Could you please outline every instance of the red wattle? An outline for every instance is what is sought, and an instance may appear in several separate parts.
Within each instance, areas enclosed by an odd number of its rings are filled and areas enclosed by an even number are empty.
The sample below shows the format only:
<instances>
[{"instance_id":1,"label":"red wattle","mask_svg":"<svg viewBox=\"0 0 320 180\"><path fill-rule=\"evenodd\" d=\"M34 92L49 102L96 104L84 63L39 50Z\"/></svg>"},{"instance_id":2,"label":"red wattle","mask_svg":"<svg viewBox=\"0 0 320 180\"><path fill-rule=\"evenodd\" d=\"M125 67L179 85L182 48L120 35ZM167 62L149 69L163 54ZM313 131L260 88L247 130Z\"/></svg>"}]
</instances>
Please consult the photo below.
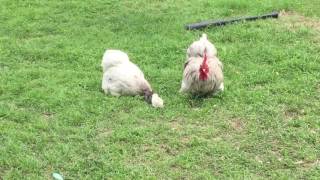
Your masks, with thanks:
<instances>
[{"instance_id":1,"label":"red wattle","mask_svg":"<svg viewBox=\"0 0 320 180\"><path fill-rule=\"evenodd\" d=\"M209 69L206 63L203 67L201 64L199 71L200 71L200 74L199 79L204 81L208 79L208 75Z\"/></svg>"},{"instance_id":2,"label":"red wattle","mask_svg":"<svg viewBox=\"0 0 320 180\"><path fill-rule=\"evenodd\" d=\"M206 50L205 48L204 54L204 58L199 70L200 76L199 74L199 79L203 81L207 80L208 79L209 67L207 63L207 59Z\"/></svg>"}]
</instances>

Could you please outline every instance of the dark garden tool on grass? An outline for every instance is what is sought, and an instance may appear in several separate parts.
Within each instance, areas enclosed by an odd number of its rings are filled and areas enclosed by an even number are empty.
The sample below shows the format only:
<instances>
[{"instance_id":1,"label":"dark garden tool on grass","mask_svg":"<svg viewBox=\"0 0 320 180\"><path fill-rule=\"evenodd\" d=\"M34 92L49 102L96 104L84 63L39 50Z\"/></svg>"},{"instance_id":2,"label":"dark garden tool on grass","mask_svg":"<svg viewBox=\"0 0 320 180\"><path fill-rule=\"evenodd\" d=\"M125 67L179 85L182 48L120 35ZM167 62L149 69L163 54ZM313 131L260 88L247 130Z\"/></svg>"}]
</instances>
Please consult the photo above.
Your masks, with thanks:
<instances>
[{"instance_id":1,"label":"dark garden tool on grass","mask_svg":"<svg viewBox=\"0 0 320 180\"><path fill-rule=\"evenodd\" d=\"M279 14L278 12L271 12L273 13L257 16L242 17L226 20L210 20L197 23L191 24L186 25L185 28L188 30L194 30L203 28L211 26L224 26L224 25L233 23L241 21L251 21L261 19L274 18L278 18Z\"/></svg>"}]
</instances>

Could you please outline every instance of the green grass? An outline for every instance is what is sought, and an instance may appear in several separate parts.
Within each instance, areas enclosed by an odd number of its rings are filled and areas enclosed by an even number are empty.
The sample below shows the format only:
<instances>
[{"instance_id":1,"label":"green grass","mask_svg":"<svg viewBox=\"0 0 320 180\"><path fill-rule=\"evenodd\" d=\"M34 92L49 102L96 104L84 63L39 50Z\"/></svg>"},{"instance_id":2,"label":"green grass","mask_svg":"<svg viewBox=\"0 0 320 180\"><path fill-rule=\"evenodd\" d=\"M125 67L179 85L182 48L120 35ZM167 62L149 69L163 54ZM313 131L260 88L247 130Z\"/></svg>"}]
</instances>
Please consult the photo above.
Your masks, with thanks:
<instances>
[{"instance_id":1,"label":"green grass","mask_svg":"<svg viewBox=\"0 0 320 180\"><path fill-rule=\"evenodd\" d=\"M260 1L234 0L199 1L169 0L80 1L36 0L32 1L0 0L0 179L51 179L51 172L59 172L67 179L100 179L104 178L121 179L161 179L165 178L182 179L317 179L320 175L320 51L319 31L302 24L293 28L289 27L286 19L258 21L196 31L185 31L182 25L207 19L260 14L279 9L293 11L319 22L320 18L320 3L316 0L299 1L295 0L264 0ZM178 93L187 46L204 32L205 31L218 49L219 58L224 62L225 93L213 98L193 98ZM155 109L145 103L142 97L112 97L104 95L100 89L102 76L100 65L102 54L106 48L116 48L126 51L134 62L138 64L154 88L165 101L165 109Z\"/></svg>"}]
</instances>

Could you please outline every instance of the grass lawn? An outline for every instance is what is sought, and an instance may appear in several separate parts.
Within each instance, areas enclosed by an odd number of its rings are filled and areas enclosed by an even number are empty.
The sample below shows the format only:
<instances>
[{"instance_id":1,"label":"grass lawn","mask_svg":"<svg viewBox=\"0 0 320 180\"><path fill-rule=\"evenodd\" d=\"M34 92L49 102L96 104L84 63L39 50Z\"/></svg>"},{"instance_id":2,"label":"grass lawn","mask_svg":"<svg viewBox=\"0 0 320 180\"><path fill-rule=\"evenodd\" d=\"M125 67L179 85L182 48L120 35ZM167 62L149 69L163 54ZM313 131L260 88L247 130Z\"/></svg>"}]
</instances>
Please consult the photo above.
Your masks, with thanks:
<instances>
[{"instance_id":1,"label":"grass lawn","mask_svg":"<svg viewBox=\"0 0 320 180\"><path fill-rule=\"evenodd\" d=\"M30 1L0 0L0 179L51 179L52 172L58 172L68 179L168 179L318 179L320 175L320 0L250 0L194 0L190 1L180 0L96 0L88 1L36 0ZM206 98L194 98L178 93L187 46L199 37L204 31L217 48L219 57L224 64L225 92L216 97ZM165 101L165 109L155 109L144 102L142 97L112 97L104 95L101 90L101 58L106 48L114 48L126 51L134 62L139 65L154 88ZM263 20L195 31L186 31L183 25L201 20L260 14L285 9L286 14L279 19Z\"/></svg>"}]
</instances>

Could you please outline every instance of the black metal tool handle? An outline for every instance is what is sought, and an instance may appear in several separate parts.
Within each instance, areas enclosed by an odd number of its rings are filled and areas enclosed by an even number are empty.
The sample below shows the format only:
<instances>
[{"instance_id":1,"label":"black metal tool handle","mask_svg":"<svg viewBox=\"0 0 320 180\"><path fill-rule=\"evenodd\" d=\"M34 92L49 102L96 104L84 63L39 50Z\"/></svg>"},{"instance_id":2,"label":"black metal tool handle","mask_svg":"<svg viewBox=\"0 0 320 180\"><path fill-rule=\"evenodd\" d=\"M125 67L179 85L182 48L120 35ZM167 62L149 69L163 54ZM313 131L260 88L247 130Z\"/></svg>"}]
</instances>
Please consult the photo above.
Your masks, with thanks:
<instances>
[{"instance_id":1,"label":"black metal tool handle","mask_svg":"<svg viewBox=\"0 0 320 180\"><path fill-rule=\"evenodd\" d=\"M233 23L241 21L251 21L259 19L276 18L278 18L279 14L278 12L271 12L273 13L257 16L242 17L233 19L225 20L213 20L205 21L197 23L187 25L184 27L188 30L192 30L204 28L210 26L224 26L224 25Z\"/></svg>"}]
</instances>

